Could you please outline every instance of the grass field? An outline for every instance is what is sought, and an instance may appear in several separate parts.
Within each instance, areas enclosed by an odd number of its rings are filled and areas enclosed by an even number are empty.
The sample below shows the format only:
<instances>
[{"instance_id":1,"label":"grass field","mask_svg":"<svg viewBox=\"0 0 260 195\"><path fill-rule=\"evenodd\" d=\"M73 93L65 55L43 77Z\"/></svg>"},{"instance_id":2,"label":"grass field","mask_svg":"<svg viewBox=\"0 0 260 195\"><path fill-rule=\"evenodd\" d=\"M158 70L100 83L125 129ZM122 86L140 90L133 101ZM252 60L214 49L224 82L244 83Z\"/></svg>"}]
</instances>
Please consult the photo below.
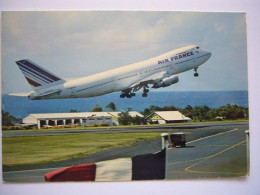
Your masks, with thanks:
<instances>
[{"instance_id":1,"label":"grass field","mask_svg":"<svg viewBox=\"0 0 260 195\"><path fill-rule=\"evenodd\" d=\"M117 147L132 146L135 142L144 140L160 138L160 132L146 132L144 133L116 133L94 134L67 135L55 136L46 136L24 137L18 137L2 138L2 161L3 165L13 166L16 165L21 165L38 164L46 162L50 162L68 159L73 158L82 157L85 155L102 151Z\"/></svg>"}]
</instances>

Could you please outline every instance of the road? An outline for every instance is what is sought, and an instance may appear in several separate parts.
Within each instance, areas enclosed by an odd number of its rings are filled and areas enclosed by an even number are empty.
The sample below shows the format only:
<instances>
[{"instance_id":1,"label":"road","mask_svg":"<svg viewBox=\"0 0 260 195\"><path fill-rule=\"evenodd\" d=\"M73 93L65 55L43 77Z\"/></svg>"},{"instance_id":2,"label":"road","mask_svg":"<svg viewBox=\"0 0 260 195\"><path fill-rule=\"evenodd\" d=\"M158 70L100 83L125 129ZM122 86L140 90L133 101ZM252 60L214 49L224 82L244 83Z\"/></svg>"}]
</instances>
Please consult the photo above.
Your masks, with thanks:
<instances>
[{"instance_id":1,"label":"road","mask_svg":"<svg viewBox=\"0 0 260 195\"><path fill-rule=\"evenodd\" d=\"M170 148L168 151L168 179L177 179L219 177L228 177L245 175L247 171L246 152L246 136L244 131L248 130L249 126L247 122L242 123L211 124L189 128L190 126L180 127L180 130L186 132L191 132L187 137L187 148ZM160 150L161 146L161 139L142 142L137 142L134 146L128 147L117 148L102 152L90 155L80 159L72 159L64 161L52 163L47 163L39 165L22 166L14 167L3 167L3 175L4 181L11 182L44 182L44 174L59 168L71 166L71 165L101 161L124 157L130 157L141 154L150 153ZM147 131L144 129L138 129L141 131ZM162 131L166 129L161 129Z\"/></svg>"},{"instance_id":2,"label":"road","mask_svg":"<svg viewBox=\"0 0 260 195\"><path fill-rule=\"evenodd\" d=\"M141 132L145 131L146 132L171 130L172 129L194 129L207 127L211 127L235 125L244 124L248 122L238 122L236 123L211 123L195 124L189 125L191 124L183 125L168 125L162 126L164 125L156 126L137 127L123 128L115 128L85 129L76 130L78 129L70 130L69 129L65 130L49 130L29 131L31 130L25 131L27 130L21 131L3 131L2 133L2 137L11 137L32 136L41 136L58 135L79 134L90 134L101 133L105 133L128 132Z\"/></svg>"}]
</instances>

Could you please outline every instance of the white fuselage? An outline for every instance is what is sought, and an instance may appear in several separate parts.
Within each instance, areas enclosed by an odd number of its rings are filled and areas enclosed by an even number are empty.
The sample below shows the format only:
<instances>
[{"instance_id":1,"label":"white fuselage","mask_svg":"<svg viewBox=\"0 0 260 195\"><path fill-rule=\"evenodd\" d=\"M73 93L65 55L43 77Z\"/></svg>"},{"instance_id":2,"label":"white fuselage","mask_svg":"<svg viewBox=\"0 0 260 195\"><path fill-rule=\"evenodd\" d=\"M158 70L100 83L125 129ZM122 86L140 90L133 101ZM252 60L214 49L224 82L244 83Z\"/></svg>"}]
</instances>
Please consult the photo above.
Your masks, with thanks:
<instances>
[{"instance_id":1,"label":"white fuselage","mask_svg":"<svg viewBox=\"0 0 260 195\"><path fill-rule=\"evenodd\" d=\"M193 45L168 52L156 57L143 61L122 67L89 76L68 81L62 84L38 91L32 91L29 96L30 99L50 99L73 98L91 97L96 96L102 95L113 92L122 91L128 88L132 85L146 78L158 73L163 72L167 72L168 75L173 75L196 68L208 60L211 55L211 53ZM57 90L57 93L53 93L49 96L45 96L40 98L36 98L41 94L49 91L51 92Z\"/></svg>"}]
</instances>

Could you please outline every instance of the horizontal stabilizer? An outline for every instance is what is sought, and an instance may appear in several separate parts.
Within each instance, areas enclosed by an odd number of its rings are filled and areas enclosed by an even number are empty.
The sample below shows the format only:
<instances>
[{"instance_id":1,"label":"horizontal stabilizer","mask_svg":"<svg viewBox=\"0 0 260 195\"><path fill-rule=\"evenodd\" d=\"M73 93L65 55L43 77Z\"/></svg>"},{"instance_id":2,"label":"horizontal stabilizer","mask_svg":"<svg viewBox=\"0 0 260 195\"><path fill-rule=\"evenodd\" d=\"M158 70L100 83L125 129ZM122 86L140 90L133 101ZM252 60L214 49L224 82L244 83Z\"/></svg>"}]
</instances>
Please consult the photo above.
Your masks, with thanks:
<instances>
[{"instance_id":1,"label":"horizontal stabilizer","mask_svg":"<svg viewBox=\"0 0 260 195\"><path fill-rule=\"evenodd\" d=\"M11 96L15 96L22 97L26 97L30 94L28 93L11 93L7 95Z\"/></svg>"},{"instance_id":2,"label":"horizontal stabilizer","mask_svg":"<svg viewBox=\"0 0 260 195\"><path fill-rule=\"evenodd\" d=\"M53 90L47 91L43 93L38 94L38 97L42 97L52 95L60 92L62 90L58 89L57 90Z\"/></svg>"}]
</instances>

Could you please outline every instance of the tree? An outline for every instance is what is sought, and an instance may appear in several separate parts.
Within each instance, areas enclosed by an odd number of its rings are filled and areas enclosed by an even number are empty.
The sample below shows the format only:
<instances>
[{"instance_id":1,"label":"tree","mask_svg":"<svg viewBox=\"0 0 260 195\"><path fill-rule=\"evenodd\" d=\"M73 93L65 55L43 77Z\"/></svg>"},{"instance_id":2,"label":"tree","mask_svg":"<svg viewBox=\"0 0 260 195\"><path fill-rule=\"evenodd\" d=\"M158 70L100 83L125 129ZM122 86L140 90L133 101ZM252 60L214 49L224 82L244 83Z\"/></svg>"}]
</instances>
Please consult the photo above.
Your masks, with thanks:
<instances>
[{"instance_id":1,"label":"tree","mask_svg":"<svg viewBox=\"0 0 260 195\"><path fill-rule=\"evenodd\" d=\"M132 119L133 119L129 114L128 110L127 112L122 112L118 114L118 121L120 125L128 125L132 123Z\"/></svg>"},{"instance_id":2,"label":"tree","mask_svg":"<svg viewBox=\"0 0 260 195\"><path fill-rule=\"evenodd\" d=\"M146 121L144 117L141 117L137 115L138 116L132 117L132 123L136 125L146 124Z\"/></svg>"},{"instance_id":3,"label":"tree","mask_svg":"<svg viewBox=\"0 0 260 195\"><path fill-rule=\"evenodd\" d=\"M5 126L11 126L15 124L16 123L20 123L21 121L21 120L16 118L13 116L8 113L10 112L4 112L6 111L2 110L2 125Z\"/></svg>"},{"instance_id":4,"label":"tree","mask_svg":"<svg viewBox=\"0 0 260 195\"><path fill-rule=\"evenodd\" d=\"M76 109L71 109L70 112L72 113L76 113L81 111L77 111Z\"/></svg>"},{"instance_id":5,"label":"tree","mask_svg":"<svg viewBox=\"0 0 260 195\"><path fill-rule=\"evenodd\" d=\"M159 110L163 111L177 111L178 110L175 106L171 105L169 106L165 106Z\"/></svg>"},{"instance_id":6,"label":"tree","mask_svg":"<svg viewBox=\"0 0 260 195\"><path fill-rule=\"evenodd\" d=\"M116 107L114 103L113 102L109 103L106 107L106 108L110 108L112 111L116 111Z\"/></svg>"},{"instance_id":7,"label":"tree","mask_svg":"<svg viewBox=\"0 0 260 195\"><path fill-rule=\"evenodd\" d=\"M93 107L92 112L102 112L103 110L97 103L94 108Z\"/></svg>"},{"instance_id":8,"label":"tree","mask_svg":"<svg viewBox=\"0 0 260 195\"><path fill-rule=\"evenodd\" d=\"M149 108L145 108L143 112L140 113L146 117L151 114L151 112Z\"/></svg>"}]
</instances>

